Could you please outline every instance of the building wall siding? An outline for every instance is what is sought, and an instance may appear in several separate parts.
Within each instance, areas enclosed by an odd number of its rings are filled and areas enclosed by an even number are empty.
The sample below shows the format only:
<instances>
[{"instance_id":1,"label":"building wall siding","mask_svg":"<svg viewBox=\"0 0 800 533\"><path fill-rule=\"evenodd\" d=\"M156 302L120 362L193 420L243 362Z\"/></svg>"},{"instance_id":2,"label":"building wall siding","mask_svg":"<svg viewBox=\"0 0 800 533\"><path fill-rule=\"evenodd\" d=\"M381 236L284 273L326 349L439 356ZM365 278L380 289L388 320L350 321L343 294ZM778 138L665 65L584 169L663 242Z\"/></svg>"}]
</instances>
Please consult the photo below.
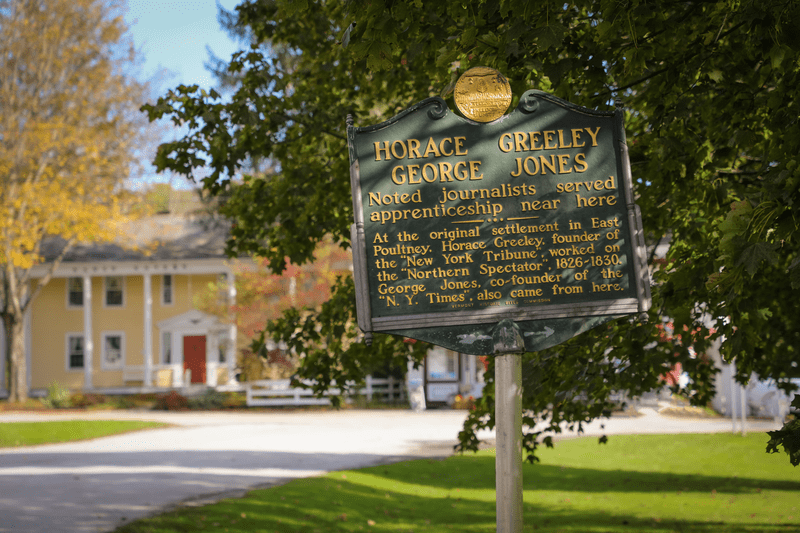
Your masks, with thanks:
<instances>
[{"instance_id":1,"label":"building wall siding","mask_svg":"<svg viewBox=\"0 0 800 533\"><path fill-rule=\"evenodd\" d=\"M83 307L68 308L67 303L67 278L53 278L38 296L31 307L31 388L36 389L45 389L53 382L70 389L81 389L84 384L84 369L67 370L67 334L84 332ZM97 388L125 386L122 370L103 370L103 332L124 332L125 366L144 366L144 276L124 276L124 302L122 307L111 307L104 305L104 276L92 277L92 328L94 345L92 383ZM218 279L215 274L173 275L173 305L162 305L162 276L152 275L152 364L159 364L161 346L158 322L184 313L194 308L194 297Z\"/></svg>"}]
</instances>

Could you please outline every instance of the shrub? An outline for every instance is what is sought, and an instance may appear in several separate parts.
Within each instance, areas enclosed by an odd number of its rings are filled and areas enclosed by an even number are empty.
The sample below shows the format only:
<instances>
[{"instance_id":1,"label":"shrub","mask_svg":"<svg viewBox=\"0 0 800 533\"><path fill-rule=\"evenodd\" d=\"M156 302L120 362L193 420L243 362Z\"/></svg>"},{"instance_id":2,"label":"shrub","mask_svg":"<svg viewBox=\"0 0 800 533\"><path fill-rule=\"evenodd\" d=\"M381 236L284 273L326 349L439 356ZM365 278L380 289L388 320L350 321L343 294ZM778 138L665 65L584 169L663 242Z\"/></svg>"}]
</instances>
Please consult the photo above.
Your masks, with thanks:
<instances>
[{"instance_id":1,"label":"shrub","mask_svg":"<svg viewBox=\"0 0 800 533\"><path fill-rule=\"evenodd\" d=\"M70 406L83 408L95 406L103 404L108 401L104 395L89 393L85 394L81 393L75 393L70 396L69 402Z\"/></svg>"},{"instance_id":2,"label":"shrub","mask_svg":"<svg viewBox=\"0 0 800 533\"><path fill-rule=\"evenodd\" d=\"M246 407L246 397L243 393L235 392L226 392L222 394L224 394L223 407L232 409L237 408Z\"/></svg>"},{"instance_id":3,"label":"shrub","mask_svg":"<svg viewBox=\"0 0 800 533\"><path fill-rule=\"evenodd\" d=\"M183 410L188 409L189 404L187 398L175 391L171 391L170 393L156 396L156 409L165 410Z\"/></svg>"},{"instance_id":4,"label":"shrub","mask_svg":"<svg viewBox=\"0 0 800 533\"><path fill-rule=\"evenodd\" d=\"M189 399L189 408L202 410L207 409L221 409L224 405L225 397L222 393L209 388L200 396Z\"/></svg>"},{"instance_id":5,"label":"shrub","mask_svg":"<svg viewBox=\"0 0 800 533\"><path fill-rule=\"evenodd\" d=\"M133 402L136 404L146 404L154 402L157 398L158 395L155 393L139 393L132 396Z\"/></svg>"},{"instance_id":6,"label":"shrub","mask_svg":"<svg viewBox=\"0 0 800 533\"><path fill-rule=\"evenodd\" d=\"M42 403L49 408L63 408L70 407L70 391L62 387L55 381L50 384L46 397L42 399Z\"/></svg>"},{"instance_id":7,"label":"shrub","mask_svg":"<svg viewBox=\"0 0 800 533\"><path fill-rule=\"evenodd\" d=\"M119 409L129 409L135 407L135 403L133 402L132 398L128 396L121 395L114 397L113 402L114 408Z\"/></svg>"}]
</instances>

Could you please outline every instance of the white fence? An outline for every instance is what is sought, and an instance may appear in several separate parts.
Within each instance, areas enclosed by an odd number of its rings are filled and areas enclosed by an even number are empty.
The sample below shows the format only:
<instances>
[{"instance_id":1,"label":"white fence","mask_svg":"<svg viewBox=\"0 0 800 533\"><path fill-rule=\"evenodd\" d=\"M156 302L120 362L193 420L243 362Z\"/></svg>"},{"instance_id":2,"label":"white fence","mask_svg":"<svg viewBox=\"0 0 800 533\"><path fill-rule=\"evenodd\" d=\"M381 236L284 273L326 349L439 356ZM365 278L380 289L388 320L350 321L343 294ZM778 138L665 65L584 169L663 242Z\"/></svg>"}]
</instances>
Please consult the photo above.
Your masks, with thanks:
<instances>
[{"instance_id":1,"label":"white fence","mask_svg":"<svg viewBox=\"0 0 800 533\"><path fill-rule=\"evenodd\" d=\"M263 380L246 383L246 398L248 407L277 406L331 405L328 397L317 398L310 389L290 388L290 380ZM405 400L405 381L392 378L383 379L367 376L365 386L356 390L354 394L366 397L367 401L378 400L391 403ZM326 396L341 394L340 390L334 387L329 390Z\"/></svg>"}]
</instances>

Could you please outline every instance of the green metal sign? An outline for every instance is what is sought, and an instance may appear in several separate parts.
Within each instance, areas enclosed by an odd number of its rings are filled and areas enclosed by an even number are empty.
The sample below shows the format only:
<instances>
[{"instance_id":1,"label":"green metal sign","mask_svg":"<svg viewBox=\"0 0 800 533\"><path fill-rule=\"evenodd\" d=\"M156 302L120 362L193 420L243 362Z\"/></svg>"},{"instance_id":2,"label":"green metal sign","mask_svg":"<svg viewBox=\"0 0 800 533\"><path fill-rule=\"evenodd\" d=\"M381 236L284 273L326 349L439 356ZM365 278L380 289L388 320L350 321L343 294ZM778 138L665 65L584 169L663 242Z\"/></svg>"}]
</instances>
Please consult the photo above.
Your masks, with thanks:
<instances>
[{"instance_id":1,"label":"green metal sign","mask_svg":"<svg viewBox=\"0 0 800 533\"><path fill-rule=\"evenodd\" d=\"M365 332L387 332L427 341L465 353L488 354L522 348L530 352L552 346L616 316L645 311L651 303L640 217L632 197L630 172L621 110L600 112L576 106L540 91L527 91L513 112L485 125L454 115L441 98L428 98L384 123L366 127L348 126L355 223L352 228L359 327ZM513 342L503 341L503 332L513 331Z\"/></svg>"}]
</instances>

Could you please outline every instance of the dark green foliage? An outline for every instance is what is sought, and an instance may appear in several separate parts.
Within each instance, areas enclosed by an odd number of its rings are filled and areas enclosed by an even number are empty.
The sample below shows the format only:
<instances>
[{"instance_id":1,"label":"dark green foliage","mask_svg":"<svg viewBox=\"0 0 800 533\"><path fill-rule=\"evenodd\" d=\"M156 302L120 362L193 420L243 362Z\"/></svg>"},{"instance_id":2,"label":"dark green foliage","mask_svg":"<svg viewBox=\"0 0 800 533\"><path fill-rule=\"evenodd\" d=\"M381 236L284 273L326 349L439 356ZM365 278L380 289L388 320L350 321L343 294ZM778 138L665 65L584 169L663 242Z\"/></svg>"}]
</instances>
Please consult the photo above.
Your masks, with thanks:
<instances>
[{"instance_id":1,"label":"dark green foliage","mask_svg":"<svg viewBox=\"0 0 800 533\"><path fill-rule=\"evenodd\" d=\"M290 308L280 319L268 323L267 328L273 339L285 342L290 350L304 354L301 368L296 376L295 385L299 385L299 379L314 380L313 391L321 393L326 390L330 384L335 382L343 394L351 387L357 386L365 376L386 367L405 368L409 356L420 362L429 348L426 343L420 342L406 344L389 335L376 335L371 347L356 340L358 333L354 313L355 290L352 278L338 278L330 299L315 313ZM331 396L332 405L339 407L342 397ZM254 341L253 348L263 344L264 335Z\"/></svg>"},{"instance_id":2,"label":"dark green foliage","mask_svg":"<svg viewBox=\"0 0 800 533\"><path fill-rule=\"evenodd\" d=\"M189 398L187 401L187 407L191 409L198 409L202 410L215 409L220 409L225 407L226 398L224 393L212 389L208 389L200 396Z\"/></svg>"},{"instance_id":3,"label":"dark green foliage","mask_svg":"<svg viewBox=\"0 0 800 533\"><path fill-rule=\"evenodd\" d=\"M797 204L800 199L800 103L796 97L800 79L800 4L792 0L649 2L642 0L582 0L558 3L503 0L497 2L411 1L286 2L247 0L237 8L239 35L247 35L254 43L230 61L227 81L236 80L226 97L180 86L146 109L152 118L168 117L190 131L184 138L159 148L156 166L187 175L206 166L204 189L227 200L221 211L236 223L229 252L262 254L279 273L288 261L302 265L326 233L347 247L352 213L344 117L351 113L356 126L375 125L428 96L442 95L452 104L452 85L463 71L478 64L499 69L509 80L516 97L534 87L588 108L609 109L618 97L626 107L626 129L635 187L649 246L670 242L667 258L652 257L653 305L647 325L623 317L553 348L524 357L526 422L549 421L549 432L557 432L561 421L577 427L609 411L612 391L627 390L634 394L658 386L658 376L680 361L694 380L686 393L696 404L706 403L713 392L713 365L705 351L713 340L724 337L723 358L736 361L737 379L745 382L753 372L778 380L783 388L798 371L800 285ZM330 305L315 313L291 312L269 326L267 335L306 353L297 378L359 382L379 361L404 361L408 350L398 339L377 335L372 348L354 343L352 281L341 281ZM485 394L461 435L462 449L475 448L474 429L493 425L492 367ZM673 321L676 335L665 335L661 323L666 316ZM250 172L263 160L271 161L272 172ZM537 435L529 434L524 444L533 453ZM415 348L412 355L419 360L424 350ZM252 174L234 182L239 173Z\"/></svg>"},{"instance_id":4,"label":"dark green foliage","mask_svg":"<svg viewBox=\"0 0 800 533\"><path fill-rule=\"evenodd\" d=\"M800 395L795 397L792 405L795 409L795 414L794 419L788 422L779 430L768 432L770 439L767 445L767 452L772 453L779 453L778 446L782 446L784 451L788 454L792 465L796 466L800 465L800 415Z\"/></svg>"}]
</instances>

